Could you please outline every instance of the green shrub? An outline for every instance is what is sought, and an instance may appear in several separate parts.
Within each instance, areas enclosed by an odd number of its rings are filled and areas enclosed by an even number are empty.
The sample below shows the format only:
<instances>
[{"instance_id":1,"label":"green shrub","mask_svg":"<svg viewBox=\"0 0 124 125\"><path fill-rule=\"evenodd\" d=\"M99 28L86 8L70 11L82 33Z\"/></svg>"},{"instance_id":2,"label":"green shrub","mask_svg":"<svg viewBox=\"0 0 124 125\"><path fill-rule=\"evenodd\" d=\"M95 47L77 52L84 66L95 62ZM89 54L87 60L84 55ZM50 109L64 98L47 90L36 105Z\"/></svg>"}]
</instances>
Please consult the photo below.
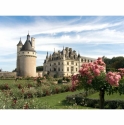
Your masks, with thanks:
<instances>
[{"instance_id":1,"label":"green shrub","mask_svg":"<svg viewBox=\"0 0 124 125\"><path fill-rule=\"evenodd\" d=\"M54 78L58 78L58 74L56 74L55 73Z\"/></svg>"},{"instance_id":2,"label":"green shrub","mask_svg":"<svg viewBox=\"0 0 124 125\"><path fill-rule=\"evenodd\" d=\"M66 77L63 77L63 80L66 80Z\"/></svg>"},{"instance_id":3,"label":"green shrub","mask_svg":"<svg viewBox=\"0 0 124 125\"><path fill-rule=\"evenodd\" d=\"M58 82L58 84L61 84L62 83L62 79L59 79Z\"/></svg>"},{"instance_id":4,"label":"green shrub","mask_svg":"<svg viewBox=\"0 0 124 125\"><path fill-rule=\"evenodd\" d=\"M65 81L70 82L70 79L68 78L65 79L67 80Z\"/></svg>"}]
</instances>

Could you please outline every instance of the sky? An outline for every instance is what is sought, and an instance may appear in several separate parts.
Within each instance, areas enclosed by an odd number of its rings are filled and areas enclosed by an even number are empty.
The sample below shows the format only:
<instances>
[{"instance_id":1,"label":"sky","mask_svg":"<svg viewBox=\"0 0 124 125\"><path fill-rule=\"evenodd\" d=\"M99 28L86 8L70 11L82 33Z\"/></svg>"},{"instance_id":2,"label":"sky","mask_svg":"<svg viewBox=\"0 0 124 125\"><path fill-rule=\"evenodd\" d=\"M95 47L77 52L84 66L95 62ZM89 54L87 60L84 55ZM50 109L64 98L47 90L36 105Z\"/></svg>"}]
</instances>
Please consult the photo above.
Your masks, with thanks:
<instances>
[{"instance_id":1,"label":"sky","mask_svg":"<svg viewBox=\"0 0 124 125\"><path fill-rule=\"evenodd\" d=\"M25 43L28 32L29 31L30 36L35 38L35 49L37 53L37 57L36 62L37 66L39 66L43 65L44 60L46 56L47 50L49 54L53 52L55 47L55 51L62 50L64 45L64 47L67 47L72 48L72 49L77 51L82 56L90 57L95 58L106 56L106 57L110 58L118 56L123 56L124 54L124 16L0 16L0 69L2 68L3 71L11 71L15 69L16 67L17 49L17 45L21 37L21 39L23 44Z\"/></svg>"}]
</instances>

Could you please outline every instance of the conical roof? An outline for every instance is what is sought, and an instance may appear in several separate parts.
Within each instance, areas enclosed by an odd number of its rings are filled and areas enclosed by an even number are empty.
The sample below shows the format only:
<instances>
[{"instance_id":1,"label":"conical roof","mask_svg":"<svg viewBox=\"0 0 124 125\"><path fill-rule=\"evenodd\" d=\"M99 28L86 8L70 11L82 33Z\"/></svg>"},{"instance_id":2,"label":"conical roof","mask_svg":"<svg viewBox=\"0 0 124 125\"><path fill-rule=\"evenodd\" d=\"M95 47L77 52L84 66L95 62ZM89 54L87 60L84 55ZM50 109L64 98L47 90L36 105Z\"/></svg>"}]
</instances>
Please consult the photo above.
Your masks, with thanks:
<instances>
[{"instance_id":1,"label":"conical roof","mask_svg":"<svg viewBox=\"0 0 124 125\"><path fill-rule=\"evenodd\" d=\"M20 40L18 44L16 45L19 46L23 46L21 39L20 37Z\"/></svg>"},{"instance_id":2,"label":"conical roof","mask_svg":"<svg viewBox=\"0 0 124 125\"><path fill-rule=\"evenodd\" d=\"M26 40L26 41L21 50L22 51L36 51L32 48L30 40Z\"/></svg>"}]
</instances>

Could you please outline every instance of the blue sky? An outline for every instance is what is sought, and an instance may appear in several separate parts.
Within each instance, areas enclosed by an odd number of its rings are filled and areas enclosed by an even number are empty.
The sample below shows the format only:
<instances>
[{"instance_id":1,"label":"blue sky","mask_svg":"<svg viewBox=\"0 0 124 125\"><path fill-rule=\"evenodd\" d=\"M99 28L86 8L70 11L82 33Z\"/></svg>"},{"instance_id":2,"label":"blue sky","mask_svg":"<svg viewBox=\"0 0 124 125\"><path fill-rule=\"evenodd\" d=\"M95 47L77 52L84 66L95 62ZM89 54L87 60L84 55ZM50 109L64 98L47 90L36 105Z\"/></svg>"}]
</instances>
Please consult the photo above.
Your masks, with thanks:
<instances>
[{"instance_id":1,"label":"blue sky","mask_svg":"<svg viewBox=\"0 0 124 125\"><path fill-rule=\"evenodd\" d=\"M0 68L2 68L4 72L5 71L11 71L16 68L17 45L21 37L23 44L25 43L28 32L28 30L31 37L35 37L36 41L35 46L36 44L37 58L37 66L43 65L43 62L46 56L47 50L49 54L53 52L55 47L55 51L62 50L63 46L65 47L69 47L78 52L83 56L85 56L95 58L105 56L109 58L115 57L118 56L123 56L124 54L124 16L0 16Z\"/></svg>"}]
</instances>

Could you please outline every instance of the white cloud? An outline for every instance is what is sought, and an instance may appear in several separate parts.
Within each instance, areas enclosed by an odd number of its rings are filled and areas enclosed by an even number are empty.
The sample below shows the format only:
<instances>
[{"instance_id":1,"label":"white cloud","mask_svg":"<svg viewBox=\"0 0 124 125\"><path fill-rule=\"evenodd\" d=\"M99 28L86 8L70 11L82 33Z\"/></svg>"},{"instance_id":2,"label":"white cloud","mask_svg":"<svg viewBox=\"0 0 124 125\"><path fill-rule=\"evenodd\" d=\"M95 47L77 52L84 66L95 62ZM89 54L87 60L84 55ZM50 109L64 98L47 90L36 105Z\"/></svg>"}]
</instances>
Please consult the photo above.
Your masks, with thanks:
<instances>
[{"instance_id":1,"label":"white cloud","mask_svg":"<svg viewBox=\"0 0 124 125\"><path fill-rule=\"evenodd\" d=\"M17 46L16 46L19 41L20 37L22 37L22 42L24 43L26 40L26 36L29 30L31 37L36 35L39 34L44 34L46 33L50 35L51 33L52 35L51 36L47 36L45 37L41 36L35 37L36 39L36 51L46 51L53 52L55 47L55 49L56 51L61 50L65 44L69 44L71 45L79 43L79 44L86 43L98 44L109 43L113 44L124 43L124 33L119 31L109 29L110 27L122 25L120 24L123 22L111 24L108 23L98 24L95 23L99 21L99 19L95 21L92 24L91 22L84 24L81 23L72 25L71 23L73 23L80 19L81 18L68 21L61 22L56 20L57 21L52 22L41 19L36 18L35 22L25 25L19 24L14 27L10 26L1 26L0 31L0 52L1 50L0 56L11 55L9 56L14 55L12 58L14 59L1 59L1 61L0 66L5 60L5 62L9 61L13 62L16 57L14 57L17 50L16 51ZM55 34L64 32L65 34L68 32L72 32L72 31L76 32L77 35L73 36L74 35L61 35L60 37L56 37L52 36L54 34L55 36ZM40 56L38 53L37 64L37 65L41 65L39 64L43 63L44 57L47 55L41 55L41 57L38 56ZM92 57L101 56L100 53L102 54L102 52L99 52L99 55L94 56L91 52L89 55L84 55L87 56ZM77 32L81 32L82 31L88 31L86 32L79 33Z\"/></svg>"}]
</instances>

